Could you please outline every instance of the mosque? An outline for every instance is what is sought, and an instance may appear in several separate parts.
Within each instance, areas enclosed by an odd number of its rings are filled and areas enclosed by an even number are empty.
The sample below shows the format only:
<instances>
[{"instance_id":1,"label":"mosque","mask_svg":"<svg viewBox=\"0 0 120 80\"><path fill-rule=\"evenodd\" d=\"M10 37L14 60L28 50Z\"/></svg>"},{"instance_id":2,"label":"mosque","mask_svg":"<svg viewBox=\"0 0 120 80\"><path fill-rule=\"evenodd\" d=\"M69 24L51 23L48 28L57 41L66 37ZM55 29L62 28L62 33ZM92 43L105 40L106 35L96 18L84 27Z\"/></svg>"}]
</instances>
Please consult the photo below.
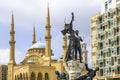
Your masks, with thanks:
<instances>
[{"instance_id":1,"label":"mosque","mask_svg":"<svg viewBox=\"0 0 120 80\"><path fill-rule=\"evenodd\" d=\"M32 42L32 46L29 48L24 60L19 64L16 64L15 57L15 42L16 42L14 38L15 33L14 28L14 17L12 13L12 17L11 23L10 36L10 42L9 40L10 48L10 58L8 64L8 80L56 80L56 78L55 71L57 70L61 72L65 72L64 63L64 59L66 54L67 48L67 35L63 36L63 44L62 48L63 46L62 58L59 60L52 59L51 55L52 57L54 54L52 53L51 44L51 38L52 40L51 33L50 16L49 8L48 6L47 11L46 23L45 30L46 28L45 39L45 43L39 42L41 41L37 42L36 41L36 37L35 26L33 29L33 35ZM82 45L82 50L83 62L86 63L87 61L87 55L88 51L86 49L86 43L83 42L81 45ZM84 73L87 71L85 70L82 72Z\"/></svg>"}]
</instances>

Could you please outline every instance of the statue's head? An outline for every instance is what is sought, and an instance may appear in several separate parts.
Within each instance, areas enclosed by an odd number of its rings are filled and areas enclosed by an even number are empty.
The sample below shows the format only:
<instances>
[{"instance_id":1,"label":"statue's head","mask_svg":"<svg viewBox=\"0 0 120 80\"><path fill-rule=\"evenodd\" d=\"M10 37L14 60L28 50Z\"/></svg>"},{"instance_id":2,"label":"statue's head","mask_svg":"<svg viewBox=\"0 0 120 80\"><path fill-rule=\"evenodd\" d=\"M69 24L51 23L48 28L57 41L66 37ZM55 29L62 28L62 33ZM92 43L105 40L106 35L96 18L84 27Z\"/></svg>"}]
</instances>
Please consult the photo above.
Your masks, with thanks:
<instances>
[{"instance_id":1,"label":"statue's head","mask_svg":"<svg viewBox=\"0 0 120 80\"><path fill-rule=\"evenodd\" d=\"M77 30L75 32L77 36L79 33L79 31Z\"/></svg>"}]
</instances>

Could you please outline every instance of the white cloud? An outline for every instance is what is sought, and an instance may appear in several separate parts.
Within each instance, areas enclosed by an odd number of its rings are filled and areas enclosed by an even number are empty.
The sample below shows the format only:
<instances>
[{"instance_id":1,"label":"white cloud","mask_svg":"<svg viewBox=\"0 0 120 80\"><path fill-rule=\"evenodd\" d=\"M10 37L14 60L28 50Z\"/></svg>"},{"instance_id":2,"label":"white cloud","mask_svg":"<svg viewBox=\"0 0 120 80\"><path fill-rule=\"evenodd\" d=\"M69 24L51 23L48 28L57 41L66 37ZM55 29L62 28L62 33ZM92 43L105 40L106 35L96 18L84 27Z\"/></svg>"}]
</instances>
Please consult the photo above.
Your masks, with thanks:
<instances>
[{"instance_id":1,"label":"white cloud","mask_svg":"<svg viewBox=\"0 0 120 80\"><path fill-rule=\"evenodd\" d=\"M10 51L9 48L3 49L4 48L0 49L0 64L8 64L9 60ZM22 62L20 61L23 60L24 57L22 56L24 55L21 51L17 50L15 50L15 59L16 63Z\"/></svg>"},{"instance_id":2,"label":"white cloud","mask_svg":"<svg viewBox=\"0 0 120 80\"><path fill-rule=\"evenodd\" d=\"M0 49L0 63L3 64L7 64L9 59L9 49Z\"/></svg>"},{"instance_id":3,"label":"white cloud","mask_svg":"<svg viewBox=\"0 0 120 80\"><path fill-rule=\"evenodd\" d=\"M86 9L85 9L86 7L91 8L89 7L93 8L93 6L95 7L99 5L99 1L101 0L34 0L36 1L32 0L0 0L0 13L1 11L0 15L1 19L0 17L0 22L8 24L10 24L10 22L12 10L14 11L15 19L15 23L16 27L27 28L29 29L31 25L31 28L34 23L37 24L39 24L39 26L44 26L45 24L46 9L47 7L48 1L50 5L51 15L51 19L52 25L53 25L59 22L59 25L69 13L73 11L77 13L78 11L80 12L79 10L85 10L81 12L84 12ZM53 22L56 21L56 23Z\"/></svg>"},{"instance_id":4,"label":"white cloud","mask_svg":"<svg viewBox=\"0 0 120 80\"><path fill-rule=\"evenodd\" d=\"M101 1L99 0L92 0L91 2L90 0L90 5L93 7L100 5Z\"/></svg>"}]
</instances>

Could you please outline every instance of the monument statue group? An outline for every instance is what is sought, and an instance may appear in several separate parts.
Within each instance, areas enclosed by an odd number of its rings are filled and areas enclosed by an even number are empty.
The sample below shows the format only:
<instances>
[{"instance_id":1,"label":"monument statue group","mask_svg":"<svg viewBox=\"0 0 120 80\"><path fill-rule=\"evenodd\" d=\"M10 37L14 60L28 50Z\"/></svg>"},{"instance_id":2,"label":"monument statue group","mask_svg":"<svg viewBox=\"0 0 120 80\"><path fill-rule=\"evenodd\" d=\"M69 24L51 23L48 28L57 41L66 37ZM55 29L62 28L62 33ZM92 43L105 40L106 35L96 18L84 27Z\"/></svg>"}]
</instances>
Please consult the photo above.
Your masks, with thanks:
<instances>
[{"instance_id":1,"label":"monument statue group","mask_svg":"<svg viewBox=\"0 0 120 80\"><path fill-rule=\"evenodd\" d=\"M64 59L65 63L64 65L67 73L63 72L55 71L57 72L55 72L57 76L57 80L91 80L96 76L96 72L100 69L98 67L95 69L93 69L89 68L87 63L82 63L82 51L80 42L83 41L81 37L79 36L79 32L78 30L74 30L73 28L74 14L73 12L72 14L72 18L70 23L66 25L65 26L64 30L61 31L63 35L69 34L68 35L69 43L68 48L65 59L65 61ZM86 74L82 75L81 74L81 73L84 68L85 67L88 72ZM79 54L79 58L78 56Z\"/></svg>"}]
</instances>

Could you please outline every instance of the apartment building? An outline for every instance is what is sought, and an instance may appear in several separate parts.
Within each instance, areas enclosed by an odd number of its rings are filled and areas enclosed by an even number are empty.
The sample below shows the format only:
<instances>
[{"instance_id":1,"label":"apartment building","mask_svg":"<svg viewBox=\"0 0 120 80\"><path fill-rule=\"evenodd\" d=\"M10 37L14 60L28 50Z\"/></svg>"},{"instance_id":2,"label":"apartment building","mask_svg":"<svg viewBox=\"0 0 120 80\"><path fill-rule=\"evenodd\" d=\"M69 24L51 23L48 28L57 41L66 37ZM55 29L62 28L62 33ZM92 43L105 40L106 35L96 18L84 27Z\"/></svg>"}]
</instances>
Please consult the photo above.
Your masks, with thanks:
<instances>
[{"instance_id":1,"label":"apartment building","mask_svg":"<svg viewBox=\"0 0 120 80\"><path fill-rule=\"evenodd\" d=\"M7 65L0 65L0 80L7 80Z\"/></svg>"},{"instance_id":2,"label":"apartment building","mask_svg":"<svg viewBox=\"0 0 120 80\"><path fill-rule=\"evenodd\" d=\"M101 0L101 12L93 16L92 15L91 22L91 38L92 44L91 42L92 52L92 67L94 68L98 66L99 67L99 71L97 73L97 77L96 75L95 80L120 80L120 0Z\"/></svg>"}]
</instances>

